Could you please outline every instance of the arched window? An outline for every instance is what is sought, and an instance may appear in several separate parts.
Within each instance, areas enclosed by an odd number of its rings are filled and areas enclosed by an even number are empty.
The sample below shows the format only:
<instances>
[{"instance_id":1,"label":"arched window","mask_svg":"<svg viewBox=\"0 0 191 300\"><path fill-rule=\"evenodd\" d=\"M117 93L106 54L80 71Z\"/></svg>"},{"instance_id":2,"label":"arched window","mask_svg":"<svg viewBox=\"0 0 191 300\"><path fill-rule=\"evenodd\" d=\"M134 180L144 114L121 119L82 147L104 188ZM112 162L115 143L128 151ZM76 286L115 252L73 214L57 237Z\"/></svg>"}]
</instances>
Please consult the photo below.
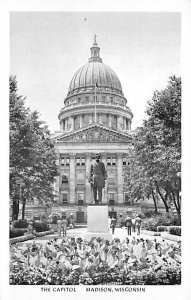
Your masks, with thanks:
<instances>
[{"instance_id":1,"label":"arched window","mask_svg":"<svg viewBox=\"0 0 191 300\"><path fill-rule=\"evenodd\" d=\"M113 184L113 186L116 182L116 174L112 172L113 173L109 173L108 176L108 184Z\"/></svg>"},{"instance_id":2,"label":"arched window","mask_svg":"<svg viewBox=\"0 0 191 300\"><path fill-rule=\"evenodd\" d=\"M62 175L62 184L68 184L68 179L67 175Z\"/></svg>"},{"instance_id":3,"label":"arched window","mask_svg":"<svg viewBox=\"0 0 191 300\"><path fill-rule=\"evenodd\" d=\"M78 173L77 176L77 184L84 184L84 178L85 180L84 175L83 173L82 173Z\"/></svg>"}]
</instances>

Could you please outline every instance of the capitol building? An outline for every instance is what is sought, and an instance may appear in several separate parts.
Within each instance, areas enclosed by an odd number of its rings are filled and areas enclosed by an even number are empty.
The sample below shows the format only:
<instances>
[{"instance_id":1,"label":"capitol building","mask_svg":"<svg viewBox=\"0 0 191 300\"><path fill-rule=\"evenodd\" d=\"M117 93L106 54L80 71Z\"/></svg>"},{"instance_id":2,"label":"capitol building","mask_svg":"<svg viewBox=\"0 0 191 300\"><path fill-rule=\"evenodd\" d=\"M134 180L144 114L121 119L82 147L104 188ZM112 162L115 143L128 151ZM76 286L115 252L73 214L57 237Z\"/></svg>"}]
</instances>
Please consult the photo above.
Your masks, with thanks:
<instances>
[{"instance_id":1,"label":"capitol building","mask_svg":"<svg viewBox=\"0 0 191 300\"><path fill-rule=\"evenodd\" d=\"M133 114L128 106L128 101L123 93L122 86L118 77L110 67L103 63L100 53L100 49L94 35L93 45L90 49L90 57L87 63L78 69L71 80L66 98L64 100L64 105L61 109L58 116L60 125L60 130L52 134L52 139L54 143L57 156L57 164L59 168L59 176L56 178L54 186L55 200L47 210L47 214L58 213L69 217L72 213L76 223L87 223L87 205L93 203L93 192L90 184L88 180L91 162L95 157L95 153L100 153L102 162L104 162L107 173L107 178L105 186L103 190L102 203L107 204L109 208L109 214L114 215L117 220L120 214L126 216L127 212L131 213L146 209L153 209L153 200L144 198L137 202L130 198L124 183L124 172L126 168L130 168L129 161L129 157L132 147L132 137L134 133L131 129ZM28 214L41 211L45 211L45 206L40 207L37 203L27 207Z\"/></svg>"},{"instance_id":2,"label":"capitol building","mask_svg":"<svg viewBox=\"0 0 191 300\"><path fill-rule=\"evenodd\" d=\"M93 202L93 196L88 178L91 162L97 152L101 154L101 159L105 164L107 175L106 185L103 191L103 196L102 203L108 204L109 211L113 212L116 216L120 213L127 210L127 206L132 206L131 201L127 195L124 188L123 175L124 170L128 165L129 152L132 147L132 135L131 126L133 115L128 105L128 101L123 93L122 86L118 77L114 71L108 66L104 64L100 55L100 49L94 36L93 46L90 49L90 57L87 63L77 70L70 82L68 93L64 101L64 106L59 113L60 131L55 133L52 138L54 142L57 154L57 162L59 165L60 175L57 179L55 185L56 203L52 209L56 212L66 212L66 214L73 213L76 222L85 222L87 217L87 205Z\"/></svg>"}]
</instances>

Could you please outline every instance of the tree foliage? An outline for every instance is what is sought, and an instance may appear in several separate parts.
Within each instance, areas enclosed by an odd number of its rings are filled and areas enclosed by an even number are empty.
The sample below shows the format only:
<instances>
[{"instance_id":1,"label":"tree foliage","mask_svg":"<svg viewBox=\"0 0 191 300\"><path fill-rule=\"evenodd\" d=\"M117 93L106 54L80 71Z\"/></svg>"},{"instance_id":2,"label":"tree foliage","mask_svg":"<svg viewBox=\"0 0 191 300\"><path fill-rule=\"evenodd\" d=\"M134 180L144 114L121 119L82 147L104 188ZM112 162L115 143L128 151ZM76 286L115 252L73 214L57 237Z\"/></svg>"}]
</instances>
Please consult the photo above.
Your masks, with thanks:
<instances>
[{"instance_id":1,"label":"tree foliage","mask_svg":"<svg viewBox=\"0 0 191 300\"><path fill-rule=\"evenodd\" d=\"M24 215L25 203L33 201L37 198L42 204L53 200L54 196L53 191L53 185L55 176L57 176L56 157L53 144L50 139L50 133L46 124L39 119L39 113L36 111L31 112L30 109L25 107L25 98L19 95L18 94L16 77L10 75L10 157L10 196L13 202L13 218L17 220L19 208L19 203L23 203L23 219Z\"/></svg>"},{"instance_id":2,"label":"tree foliage","mask_svg":"<svg viewBox=\"0 0 191 300\"><path fill-rule=\"evenodd\" d=\"M148 197L152 197L155 205L155 209L157 212L157 204L159 197L163 202L168 212L172 202L180 216L180 201L181 179L181 79L174 76L169 78L168 86L164 89L160 91L155 91L152 98L148 103L148 106L146 111L148 119L144 121L142 126L138 128L134 138L134 149L132 154L130 167L126 171L126 185L129 192L134 199L139 199L144 196Z\"/></svg>"}]
</instances>

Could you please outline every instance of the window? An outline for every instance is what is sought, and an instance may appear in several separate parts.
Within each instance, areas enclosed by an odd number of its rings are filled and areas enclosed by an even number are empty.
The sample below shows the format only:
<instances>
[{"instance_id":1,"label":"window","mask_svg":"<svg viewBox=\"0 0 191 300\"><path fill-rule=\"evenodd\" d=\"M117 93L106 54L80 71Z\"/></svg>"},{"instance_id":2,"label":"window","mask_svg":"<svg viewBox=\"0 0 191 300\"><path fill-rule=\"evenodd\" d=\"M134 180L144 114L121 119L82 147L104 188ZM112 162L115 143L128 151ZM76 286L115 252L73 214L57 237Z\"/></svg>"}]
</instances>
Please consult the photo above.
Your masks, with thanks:
<instances>
[{"instance_id":1,"label":"window","mask_svg":"<svg viewBox=\"0 0 191 300\"><path fill-rule=\"evenodd\" d=\"M84 193L78 193L78 205L83 205L84 199Z\"/></svg>"},{"instance_id":2,"label":"window","mask_svg":"<svg viewBox=\"0 0 191 300\"><path fill-rule=\"evenodd\" d=\"M107 165L109 166L113 165L111 166L114 166L116 165L116 157L108 157L107 160Z\"/></svg>"},{"instance_id":3,"label":"window","mask_svg":"<svg viewBox=\"0 0 191 300\"><path fill-rule=\"evenodd\" d=\"M116 165L116 158L114 157L112 157L112 165Z\"/></svg>"},{"instance_id":4,"label":"window","mask_svg":"<svg viewBox=\"0 0 191 300\"><path fill-rule=\"evenodd\" d=\"M111 164L111 157L108 157L107 160L107 165L110 166Z\"/></svg>"},{"instance_id":5,"label":"window","mask_svg":"<svg viewBox=\"0 0 191 300\"><path fill-rule=\"evenodd\" d=\"M102 101L105 102L106 101L106 97L104 96L102 96Z\"/></svg>"},{"instance_id":6,"label":"window","mask_svg":"<svg viewBox=\"0 0 191 300\"><path fill-rule=\"evenodd\" d=\"M79 166L85 166L85 157L83 156L79 157L81 156L77 157L76 161L76 165Z\"/></svg>"},{"instance_id":7,"label":"window","mask_svg":"<svg viewBox=\"0 0 191 300\"><path fill-rule=\"evenodd\" d=\"M109 193L109 200L114 200L114 193Z\"/></svg>"},{"instance_id":8,"label":"window","mask_svg":"<svg viewBox=\"0 0 191 300\"><path fill-rule=\"evenodd\" d=\"M109 186L110 184L115 185L116 183L116 175L113 173L109 173L108 176L108 182Z\"/></svg>"},{"instance_id":9,"label":"window","mask_svg":"<svg viewBox=\"0 0 191 300\"><path fill-rule=\"evenodd\" d=\"M63 193L62 196L62 203L66 205L68 201L68 194L67 193Z\"/></svg>"},{"instance_id":10,"label":"window","mask_svg":"<svg viewBox=\"0 0 191 300\"><path fill-rule=\"evenodd\" d=\"M126 166L130 164L129 159L128 161L128 157L123 157L123 166Z\"/></svg>"},{"instance_id":11,"label":"window","mask_svg":"<svg viewBox=\"0 0 191 300\"><path fill-rule=\"evenodd\" d=\"M125 194L125 205L130 205L131 203L130 198L128 194Z\"/></svg>"},{"instance_id":12,"label":"window","mask_svg":"<svg viewBox=\"0 0 191 300\"><path fill-rule=\"evenodd\" d=\"M78 173L77 176L77 184L84 184L84 182L85 178L83 173Z\"/></svg>"},{"instance_id":13,"label":"window","mask_svg":"<svg viewBox=\"0 0 191 300\"><path fill-rule=\"evenodd\" d=\"M123 166L126 166L127 161L126 163L126 157L123 157Z\"/></svg>"},{"instance_id":14,"label":"window","mask_svg":"<svg viewBox=\"0 0 191 300\"><path fill-rule=\"evenodd\" d=\"M61 156L61 166L69 166L69 162L70 162L69 156Z\"/></svg>"},{"instance_id":15,"label":"window","mask_svg":"<svg viewBox=\"0 0 191 300\"><path fill-rule=\"evenodd\" d=\"M78 101L76 102L81 103L81 98L78 98Z\"/></svg>"},{"instance_id":16,"label":"window","mask_svg":"<svg viewBox=\"0 0 191 300\"><path fill-rule=\"evenodd\" d=\"M68 179L67 175L62 175L62 184L68 184Z\"/></svg>"},{"instance_id":17,"label":"window","mask_svg":"<svg viewBox=\"0 0 191 300\"><path fill-rule=\"evenodd\" d=\"M78 193L78 200L83 200L84 198L84 194L82 193Z\"/></svg>"},{"instance_id":18,"label":"window","mask_svg":"<svg viewBox=\"0 0 191 300\"><path fill-rule=\"evenodd\" d=\"M81 159L81 165L83 165L84 167L85 163L85 158L83 156Z\"/></svg>"},{"instance_id":19,"label":"window","mask_svg":"<svg viewBox=\"0 0 191 300\"><path fill-rule=\"evenodd\" d=\"M115 205L115 194L113 193L109 193L109 205Z\"/></svg>"},{"instance_id":20,"label":"window","mask_svg":"<svg viewBox=\"0 0 191 300\"><path fill-rule=\"evenodd\" d=\"M87 95L86 99L86 103L90 102L89 101L89 97Z\"/></svg>"}]
</instances>

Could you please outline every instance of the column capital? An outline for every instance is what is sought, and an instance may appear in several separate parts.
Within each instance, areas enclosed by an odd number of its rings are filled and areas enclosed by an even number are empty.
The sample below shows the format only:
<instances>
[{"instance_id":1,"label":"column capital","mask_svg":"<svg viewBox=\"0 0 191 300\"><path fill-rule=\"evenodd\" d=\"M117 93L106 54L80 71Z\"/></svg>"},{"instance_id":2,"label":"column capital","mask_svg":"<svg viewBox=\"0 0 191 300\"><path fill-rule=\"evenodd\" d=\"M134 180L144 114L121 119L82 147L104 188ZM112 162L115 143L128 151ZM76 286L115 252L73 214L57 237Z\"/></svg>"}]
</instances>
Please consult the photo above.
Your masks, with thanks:
<instances>
[{"instance_id":1,"label":"column capital","mask_svg":"<svg viewBox=\"0 0 191 300\"><path fill-rule=\"evenodd\" d=\"M71 159L75 159L76 155L76 153L70 153L69 156Z\"/></svg>"},{"instance_id":2,"label":"column capital","mask_svg":"<svg viewBox=\"0 0 191 300\"><path fill-rule=\"evenodd\" d=\"M87 152L85 153L84 153L86 158L90 158L91 160L92 154L92 153Z\"/></svg>"},{"instance_id":3,"label":"column capital","mask_svg":"<svg viewBox=\"0 0 191 300\"><path fill-rule=\"evenodd\" d=\"M124 154L120 152L118 152L116 153L117 157L118 158L122 158Z\"/></svg>"},{"instance_id":4,"label":"column capital","mask_svg":"<svg viewBox=\"0 0 191 300\"><path fill-rule=\"evenodd\" d=\"M101 153L101 158L106 158L108 154L106 153Z\"/></svg>"}]
</instances>

